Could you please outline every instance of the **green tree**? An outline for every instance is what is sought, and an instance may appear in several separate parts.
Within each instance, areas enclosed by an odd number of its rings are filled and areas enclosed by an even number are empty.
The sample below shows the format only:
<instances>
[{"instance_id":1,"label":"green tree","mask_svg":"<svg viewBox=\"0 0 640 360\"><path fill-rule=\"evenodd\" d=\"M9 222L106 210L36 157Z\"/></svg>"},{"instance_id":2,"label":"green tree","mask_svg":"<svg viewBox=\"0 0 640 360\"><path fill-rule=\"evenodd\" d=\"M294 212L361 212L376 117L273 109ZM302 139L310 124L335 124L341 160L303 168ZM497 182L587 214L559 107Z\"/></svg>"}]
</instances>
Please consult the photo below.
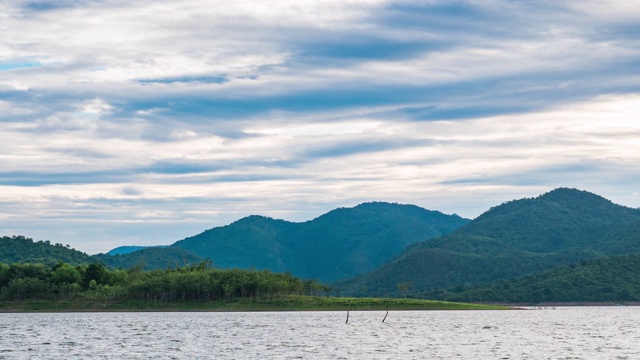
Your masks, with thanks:
<instances>
[{"instance_id":1,"label":"green tree","mask_svg":"<svg viewBox=\"0 0 640 360\"><path fill-rule=\"evenodd\" d=\"M79 283L81 282L82 278L80 274L75 267L68 264L62 264L53 271L51 275L51 279L54 284L60 284L64 283L68 284Z\"/></svg>"},{"instance_id":2,"label":"green tree","mask_svg":"<svg viewBox=\"0 0 640 360\"><path fill-rule=\"evenodd\" d=\"M9 266L5 264L0 262L0 287L5 286L9 281Z\"/></svg>"},{"instance_id":3,"label":"green tree","mask_svg":"<svg viewBox=\"0 0 640 360\"><path fill-rule=\"evenodd\" d=\"M83 279L83 283L85 287L88 287L91 281L91 280L95 280L96 284L100 285L107 284L109 278L107 269L101 264L97 263L91 263L87 268L84 274Z\"/></svg>"}]
</instances>

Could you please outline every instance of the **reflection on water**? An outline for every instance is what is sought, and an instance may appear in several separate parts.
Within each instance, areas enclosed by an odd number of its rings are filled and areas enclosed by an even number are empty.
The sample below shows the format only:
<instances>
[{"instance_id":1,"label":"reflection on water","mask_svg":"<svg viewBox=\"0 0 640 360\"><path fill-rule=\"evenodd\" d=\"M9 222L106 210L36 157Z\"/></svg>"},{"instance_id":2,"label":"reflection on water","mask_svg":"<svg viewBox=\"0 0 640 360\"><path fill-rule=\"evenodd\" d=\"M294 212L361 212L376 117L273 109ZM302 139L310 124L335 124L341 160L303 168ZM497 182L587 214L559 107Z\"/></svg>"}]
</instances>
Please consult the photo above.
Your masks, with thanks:
<instances>
[{"instance_id":1,"label":"reflection on water","mask_svg":"<svg viewBox=\"0 0 640 360\"><path fill-rule=\"evenodd\" d=\"M384 311L350 312L349 323L345 325L346 313L338 312L220 313L60 313L36 314L0 314L0 359L50 359L73 358L137 359L144 358L167 359L262 359L266 358L289 359L426 359L636 359L640 358L640 307L560 307L555 310L495 311L391 311L383 324Z\"/></svg>"}]
</instances>

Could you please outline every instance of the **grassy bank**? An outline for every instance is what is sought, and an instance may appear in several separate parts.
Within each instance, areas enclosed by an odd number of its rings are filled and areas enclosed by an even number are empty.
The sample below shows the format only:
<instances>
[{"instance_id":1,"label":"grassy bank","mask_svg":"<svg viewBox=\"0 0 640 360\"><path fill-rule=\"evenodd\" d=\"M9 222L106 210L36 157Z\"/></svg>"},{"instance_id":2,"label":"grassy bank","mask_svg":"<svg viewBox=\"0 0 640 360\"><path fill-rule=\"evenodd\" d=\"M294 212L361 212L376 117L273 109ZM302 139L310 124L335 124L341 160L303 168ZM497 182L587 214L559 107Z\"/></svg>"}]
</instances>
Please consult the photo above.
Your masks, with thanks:
<instances>
[{"instance_id":1,"label":"grassy bank","mask_svg":"<svg viewBox=\"0 0 640 360\"><path fill-rule=\"evenodd\" d=\"M287 296L258 298L238 298L229 300L201 302L197 301L176 302L132 301L106 301L102 299L84 299L53 301L35 300L20 302L0 302L0 312L57 312L90 311L333 311L352 311L383 310L387 309L392 310L493 310L510 309L504 306L499 306L412 299L368 298L347 298L291 295Z\"/></svg>"}]
</instances>

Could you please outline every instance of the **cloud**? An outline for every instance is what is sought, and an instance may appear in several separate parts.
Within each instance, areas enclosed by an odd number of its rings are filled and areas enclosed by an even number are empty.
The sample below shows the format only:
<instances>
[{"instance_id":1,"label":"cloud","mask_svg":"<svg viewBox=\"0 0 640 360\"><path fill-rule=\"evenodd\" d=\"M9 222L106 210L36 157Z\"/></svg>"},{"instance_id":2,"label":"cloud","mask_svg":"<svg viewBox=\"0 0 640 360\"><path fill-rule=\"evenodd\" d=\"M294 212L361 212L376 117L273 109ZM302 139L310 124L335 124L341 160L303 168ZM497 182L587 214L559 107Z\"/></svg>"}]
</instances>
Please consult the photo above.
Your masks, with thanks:
<instances>
[{"instance_id":1,"label":"cloud","mask_svg":"<svg viewBox=\"0 0 640 360\"><path fill-rule=\"evenodd\" d=\"M518 197L533 196L557 186L581 187L630 206L640 206L635 175L640 168L638 124L640 40L636 39L640 14L634 2L612 1L413 1L354 0L261 2L104 0L100 1L24 1L0 3L0 21L6 34L0 41L0 163L0 232L48 238L95 252L120 244L169 243L183 236L254 213L303 221L333 208L371 200L404 201L473 218L494 204ZM91 226L93 242L84 242L86 228Z\"/></svg>"}]
</instances>

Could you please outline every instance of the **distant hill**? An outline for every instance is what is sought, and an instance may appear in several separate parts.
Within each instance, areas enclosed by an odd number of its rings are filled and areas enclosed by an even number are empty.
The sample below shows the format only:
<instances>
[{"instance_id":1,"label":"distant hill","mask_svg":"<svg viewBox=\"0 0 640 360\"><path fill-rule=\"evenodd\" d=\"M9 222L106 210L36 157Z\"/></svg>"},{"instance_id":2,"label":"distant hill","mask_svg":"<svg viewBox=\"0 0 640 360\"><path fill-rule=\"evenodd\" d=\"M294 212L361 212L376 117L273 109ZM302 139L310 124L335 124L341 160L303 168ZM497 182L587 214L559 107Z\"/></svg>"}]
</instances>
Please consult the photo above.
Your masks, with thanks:
<instances>
[{"instance_id":1,"label":"distant hill","mask_svg":"<svg viewBox=\"0 0 640 360\"><path fill-rule=\"evenodd\" d=\"M626 256L608 256L589 261L581 261L575 264L561 266L545 272L534 275L513 280L505 280L483 286L462 286L452 289L427 292L419 295L431 299L447 299L451 301L478 302L534 303L547 302L601 302L640 301L640 253Z\"/></svg>"},{"instance_id":2,"label":"distant hill","mask_svg":"<svg viewBox=\"0 0 640 360\"><path fill-rule=\"evenodd\" d=\"M0 238L0 262L7 264L28 262L37 263L42 263L51 266L59 262L63 262L75 265L91 262L89 255L61 244L52 244L48 241L34 241L33 239L22 236L16 236L10 237L4 236Z\"/></svg>"},{"instance_id":3,"label":"distant hill","mask_svg":"<svg viewBox=\"0 0 640 360\"><path fill-rule=\"evenodd\" d=\"M114 255L99 254L91 256L61 244L52 244L48 241L38 241L22 236L5 237L0 237L0 263L10 264L17 263L39 263L52 266L60 262L76 265L100 262L112 268L129 268L140 265L146 270L159 269L164 269L168 267L176 267L188 264L201 263L204 259L180 248L156 247L148 247L128 254Z\"/></svg>"},{"instance_id":4,"label":"distant hill","mask_svg":"<svg viewBox=\"0 0 640 360\"><path fill-rule=\"evenodd\" d=\"M606 235L613 236L640 218L640 210L617 205L595 194L573 189L559 188L536 198L516 200L492 208L467 225L450 234L411 246L399 256L371 272L338 284L338 288L345 294L367 295L396 295L404 293L419 293L430 289L447 288L459 285L484 283L523 276L546 270L561 265L602 256L606 246L601 239Z\"/></svg>"},{"instance_id":5,"label":"distant hill","mask_svg":"<svg viewBox=\"0 0 640 360\"><path fill-rule=\"evenodd\" d=\"M120 246L111 250L106 253L108 255L123 255L147 248L152 246Z\"/></svg>"},{"instance_id":6,"label":"distant hill","mask_svg":"<svg viewBox=\"0 0 640 360\"><path fill-rule=\"evenodd\" d=\"M456 215L446 215L440 212L427 210L416 206L374 202L359 205L353 208L339 208L307 222L296 223L259 216L248 216L229 225L211 229L197 235L177 242L171 246L188 250L199 256L212 259L215 265L225 268L235 267L242 268L269 269L273 271L291 271L296 277L315 278L326 282L351 277L371 270L397 255L408 245L446 234L470 222Z\"/></svg>"},{"instance_id":7,"label":"distant hill","mask_svg":"<svg viewBox=\"0 0 640 360\"><path fill-rule=\"evenodd\" d=\"M163 269L180 267L189 264L196 264L206 260L186 250L180 248L158 247L143 247L142 249L125 254L119 254L113 255L103 254L93 255L92 258L95 261L99 261L112 268L119 268L128 269L136 266L140 266L145 270Z\"/></svg>"}]
</instances>

